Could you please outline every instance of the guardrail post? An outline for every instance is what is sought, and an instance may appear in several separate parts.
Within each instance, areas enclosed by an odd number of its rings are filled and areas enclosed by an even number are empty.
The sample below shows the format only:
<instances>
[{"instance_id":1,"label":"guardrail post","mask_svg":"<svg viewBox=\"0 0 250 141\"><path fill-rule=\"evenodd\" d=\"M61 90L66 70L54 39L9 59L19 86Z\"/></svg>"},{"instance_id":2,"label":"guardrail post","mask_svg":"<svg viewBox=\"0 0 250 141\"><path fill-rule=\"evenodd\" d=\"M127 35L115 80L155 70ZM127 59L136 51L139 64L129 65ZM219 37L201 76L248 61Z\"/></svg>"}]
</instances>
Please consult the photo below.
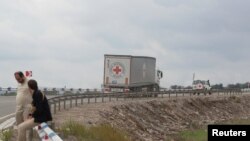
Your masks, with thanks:
<instances>
[{"instance_id":1,"label":"guardrail post","mask_svg":"<svg viewBox=\"0 0 250 141\"><path fill-rule=\"evenodd\" d=\"M60 104L60 97L58 100L58 110L59 112L61 107Z\"/></svg>"},{"instance_id":2,"label":"guardrail post","mask_svg":"<svg viewBox=\"0 0 250 141\"><path fill-rule=\"evenodd\" d=\"M95 94L95 103L97 103L97 94ZM102 95L103 95L103 94L102 93Z\"/></svg>"},{"instance_id":3,"label":"guardrail post","mask_svg":"<svg viewBox=\"0 0 250 141\"><path fill-rule=\"evenodd\" d=\"M75 96L75 106L77 106L77 98L79 97Z\"/></svg>"},{"instance_id":4,"label":"guardrail post","mask_svg":"<svg viewBox=\"0 0 250 141\"><path fill-rule=\"evenodd\" d=\"M66 108L66 99L68 98L64 98L64 111Z\"/></svg>"},{"instance_id":5,"label":"guardrail post","mask_svg":"<svg viewBox=\"0 0 250 141\"><path fill-rule=\"evenodd\" d=\"M54 100L54 114L56 114L56 102Z\"/></svg>"},{"instance_id":6,"label":"guardrail post","mask_svg":"<svg viewBox=\"0 0 250 141\"><path fill-rule=\"evenodd\" d=\"M70 98L70 108L72 108L72 95Z\"/></svg>"}]
</instances>

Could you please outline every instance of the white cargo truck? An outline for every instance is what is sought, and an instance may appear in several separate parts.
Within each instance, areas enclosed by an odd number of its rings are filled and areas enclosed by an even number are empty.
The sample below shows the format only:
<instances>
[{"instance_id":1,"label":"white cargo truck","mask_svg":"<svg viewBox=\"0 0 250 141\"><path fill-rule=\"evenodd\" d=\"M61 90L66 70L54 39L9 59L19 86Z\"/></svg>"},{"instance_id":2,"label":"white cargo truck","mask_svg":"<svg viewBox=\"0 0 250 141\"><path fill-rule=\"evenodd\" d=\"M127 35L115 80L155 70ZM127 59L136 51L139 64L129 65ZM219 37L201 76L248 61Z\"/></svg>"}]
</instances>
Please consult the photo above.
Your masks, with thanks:
<instances>
[{"instance_id":1,"label":"white cargo truck","mask_svg":"<svg viewBox=\"0 0 250 141\"><path fill-rule=\"evenodd\" d=\"M121 92L134 91L132 92L141 91L159 91L160 85L159 87L160 79L161 79L163 75L162 71L158 70L156 70L156 59L152 57L141 56L121 55L109 55L105 54L104 57L104 71L103 86L104 92Z\"/></svg>"}]
</instances>

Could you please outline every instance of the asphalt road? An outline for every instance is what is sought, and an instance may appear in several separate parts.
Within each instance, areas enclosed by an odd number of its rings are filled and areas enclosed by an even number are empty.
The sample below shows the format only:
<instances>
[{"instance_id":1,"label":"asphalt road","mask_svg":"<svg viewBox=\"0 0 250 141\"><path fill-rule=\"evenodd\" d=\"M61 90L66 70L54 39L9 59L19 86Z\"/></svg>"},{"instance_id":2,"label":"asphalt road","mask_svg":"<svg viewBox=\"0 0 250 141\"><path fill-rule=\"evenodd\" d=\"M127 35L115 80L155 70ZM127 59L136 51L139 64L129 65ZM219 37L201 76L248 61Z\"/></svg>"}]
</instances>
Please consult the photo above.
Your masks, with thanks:
<instances>
[{"instance_id":1,"label":"asphalt road","mask_svg":"<svg viewBox=\"0 0 250 141\"><path fill-rule=\"evenodd\" d=\"M15 112L15 104L16 104L15 100L15 96L0 96L0 117L3 117L4 116Z\"/></svg>"},{"instance_id":2,"label":"asphalt road","mask_svg":"<svg viewBox=\"0 0 250 141\"><path fill-rule=\"evenodd\" d=\"M0 117L2 117L15 112L16 100L15 102L16 98L15 96L0 96ZM52 97L54 96L48 96L48 98Z\"/></svg>"}]
</instances>

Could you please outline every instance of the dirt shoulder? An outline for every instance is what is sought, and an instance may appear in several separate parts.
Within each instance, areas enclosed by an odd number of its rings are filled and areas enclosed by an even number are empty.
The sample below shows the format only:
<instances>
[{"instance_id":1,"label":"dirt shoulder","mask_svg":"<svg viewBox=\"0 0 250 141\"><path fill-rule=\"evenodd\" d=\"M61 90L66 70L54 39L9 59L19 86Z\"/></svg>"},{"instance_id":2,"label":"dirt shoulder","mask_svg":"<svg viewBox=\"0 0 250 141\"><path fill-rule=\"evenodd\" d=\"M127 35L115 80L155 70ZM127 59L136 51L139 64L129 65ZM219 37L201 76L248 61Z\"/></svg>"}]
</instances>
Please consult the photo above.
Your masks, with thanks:
<instances>
[{"instance_id":1,"label":"dirt shoulder","mask_svg":"<svg viewBox=\"0 0 250 141\"><path fill-rule=\"evenodd\" d=\"M72 120L78 121L88 126L103 123L108 123L127 132L132 139L133 140L151 141L156 140L164 140L168 134L172 134L185 129L189 129L193 127L202 126L220 121L232 119L239 119L250 118L250 95L238 95L240 96L224 97L215 96L176 98L167 99L169 98L144 99L142 100L125 101L91 104L85 104L81 106L72 108L72 109L59 112L53 117L57 128L61 126L65 121Z\"/></svg>"}]
</instances>

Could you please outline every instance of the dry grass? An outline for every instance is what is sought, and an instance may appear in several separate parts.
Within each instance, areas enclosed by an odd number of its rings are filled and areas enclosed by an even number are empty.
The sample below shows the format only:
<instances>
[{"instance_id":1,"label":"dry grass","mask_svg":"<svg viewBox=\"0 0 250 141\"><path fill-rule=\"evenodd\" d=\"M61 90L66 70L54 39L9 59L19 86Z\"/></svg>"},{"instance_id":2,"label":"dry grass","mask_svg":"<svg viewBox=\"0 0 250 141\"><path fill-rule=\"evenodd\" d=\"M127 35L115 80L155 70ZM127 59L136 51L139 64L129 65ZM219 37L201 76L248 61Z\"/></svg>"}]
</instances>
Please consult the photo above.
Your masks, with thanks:
<instances>
[{"instance_id":1,"label":"dry grass","mask_svg":"<svg viewBox=\"0 0 250 141\"><path fill-rule=\"evenodd\" d=\"M70 121L65 122L59 130L59 131L65 139L66 138L70 136L74 136L79 141L130 141L124 132L120 131L120 130L110 126L111 125L106 124L89 127L87 128L83 125L78 122L70 120Z\"/></svg>"}]
</instances>

